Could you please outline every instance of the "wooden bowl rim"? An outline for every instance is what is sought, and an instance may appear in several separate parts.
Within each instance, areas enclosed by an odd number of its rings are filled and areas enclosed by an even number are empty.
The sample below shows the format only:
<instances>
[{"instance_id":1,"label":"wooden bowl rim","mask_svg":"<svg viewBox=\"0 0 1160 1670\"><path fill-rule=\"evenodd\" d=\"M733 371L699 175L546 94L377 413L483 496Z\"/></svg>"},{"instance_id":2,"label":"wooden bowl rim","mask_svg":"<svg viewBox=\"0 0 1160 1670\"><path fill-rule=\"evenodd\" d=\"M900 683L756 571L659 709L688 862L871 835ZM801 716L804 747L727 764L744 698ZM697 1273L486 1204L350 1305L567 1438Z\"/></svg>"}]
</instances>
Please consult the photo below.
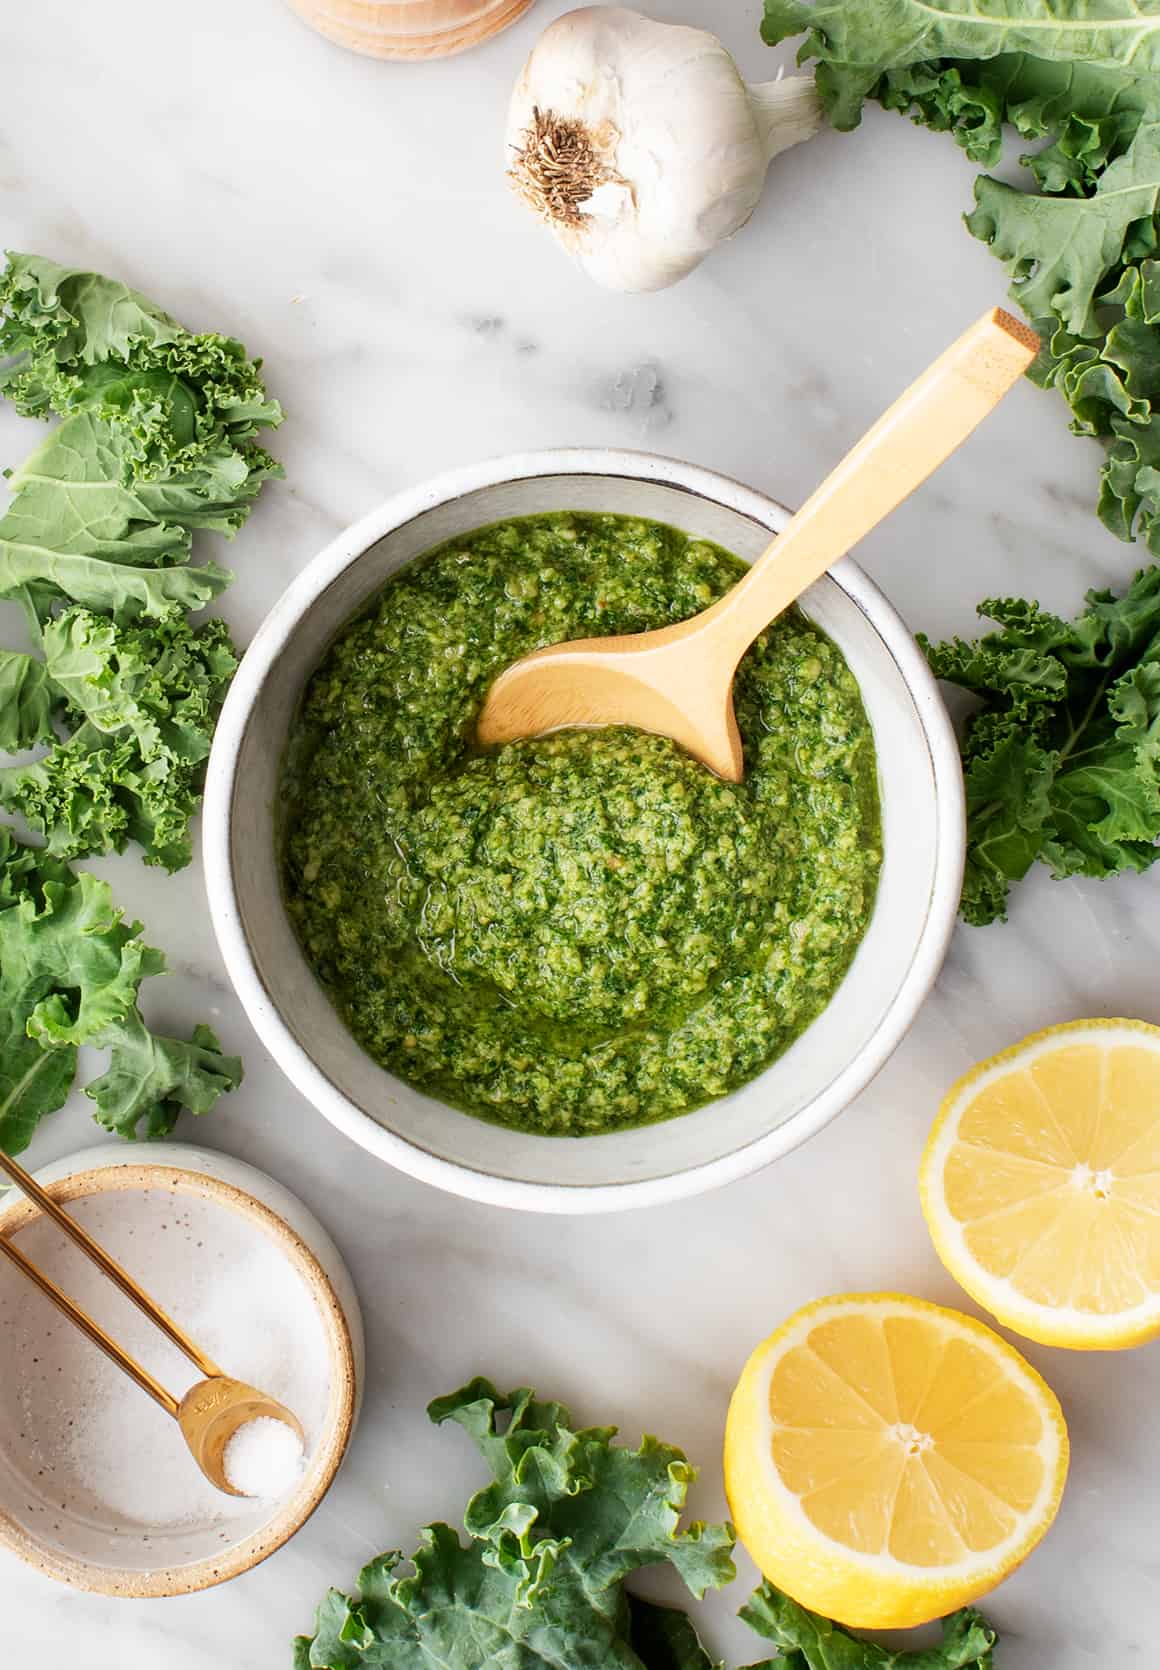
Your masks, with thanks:
<instances>
[{"instance_id":1,"label":"wooden bowl rim","mask_svg":"<svg viewBox=\"0 0 1160 1670\"><path fill-rule=\"evenodd\" d=\"M51 1578L87 1592L131 1598L162 1598L204 1591L256 1567L285 1544L310 1518L329 1490L353 1433L357 1391L354 1347L350 1327L333 1286L318 1258L283 1218L252 1195L216 1177L170 1165L144 1163L93 1168L72 1174L46 1186L61 1205L90 1195L150 1188L200 1196L232 1209L261 1227L296 1268L321 1313L329 1351L330 1385L321 1441L300 1485L263 1526L212 1557L151 1572L97 1565L67 1554L33 1534L7 1511L0 1507L0 1543ZM0 1209L0 1235L10 1237L42 1215L34 1203L19 1195Z\"/></svg>"},{"instance_id":2,"label":"wooden bowl rim","mask_svg":"<svg viewBox=\"0 0 1160 1670\"><path fill-rule=\"evenodd\" d=\"M423 27L400 28L397 14L385 25L378 13L398 14L398 3L390 5L374 0L287 0L291 9L323 38L346 50L382 61L421 62L462 53L493 38L517 21L531 6L535 0L491 0L462 15L446 12L445 21L437 27L429 15L422 18ZM431 0L402 0L422 13L431 14Z\"/></svg>"}]
</instances>

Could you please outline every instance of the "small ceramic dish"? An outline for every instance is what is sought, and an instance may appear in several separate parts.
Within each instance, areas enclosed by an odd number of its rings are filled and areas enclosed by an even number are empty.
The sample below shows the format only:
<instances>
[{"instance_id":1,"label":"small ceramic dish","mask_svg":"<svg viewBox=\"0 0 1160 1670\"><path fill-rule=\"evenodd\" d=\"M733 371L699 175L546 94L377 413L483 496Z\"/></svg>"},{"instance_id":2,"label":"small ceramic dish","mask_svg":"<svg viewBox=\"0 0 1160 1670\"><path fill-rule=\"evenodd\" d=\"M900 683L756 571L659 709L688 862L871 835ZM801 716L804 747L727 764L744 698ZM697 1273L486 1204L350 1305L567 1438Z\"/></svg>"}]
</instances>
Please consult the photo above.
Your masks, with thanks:
<instances>
[{"instance_id":1,"label":"small ceramic dish","mask_svg":"<svg viewBox=\"0 0 1160 1670\"><path fill-rule=\"evenodd\" d=\"M143 1160L108 1149L89 1150L38 1173L39 1179L226 1369L291 1403L306 1429L306 1459L301 1478L282 1501L239 1500L218 1493L201 1476L174 1422L114 1367L9 1263L0 1267L0 1543L55 1579L91 1592L128 1597L175 1596L214 1586L255 1567L297 1532L321 1502L338 1471L357 1419L363 1364L362 1320L350 1277L331 1239L301 1203L262 1173L222 1155L167 1144ZM163 1339L134 1344L146 1322L33 1205L13 1190L1 1197L0 1235L9 1236L178 1394L198 1375Z\"/></svg>"},{"instance_id":2,"label":"small ceramic dish","mask_svg":"<svg viewBox=\"0 0 1160 1670\"><path fill-rule=\"evenodd\" d=\"M255 1030L289 1077L330 1121L373 1154L432 1184L498 1205L560 1213L582 1213L642 1206L692 1195L758 1170L819 1130L866 1086L908 1030L941 965L958 909L965 849L963 781L954 733L935 681L910 631L876 586L846 558L800 600L805 613L837 642L858 681L877 742L885 855L873 917L848 973L829 1005L792 1047L754 1080L704 1108L658 1125L579 1139L535 1135L482 1122L416 1091L379 1067L348 1032L301 954L282 902L275 835L279 771L302 688L339 631L405 563L440 544L498 520L552 510L624 513L667 523L752 561L789 518L783 506L724 477L681 461L630 452L577 450L520 455L462 468L396 496L341 535L299 575L268 616L243 660L218 723L205 796L204 855L212 917L228 971Z\"/></svg>"}]
</instances>

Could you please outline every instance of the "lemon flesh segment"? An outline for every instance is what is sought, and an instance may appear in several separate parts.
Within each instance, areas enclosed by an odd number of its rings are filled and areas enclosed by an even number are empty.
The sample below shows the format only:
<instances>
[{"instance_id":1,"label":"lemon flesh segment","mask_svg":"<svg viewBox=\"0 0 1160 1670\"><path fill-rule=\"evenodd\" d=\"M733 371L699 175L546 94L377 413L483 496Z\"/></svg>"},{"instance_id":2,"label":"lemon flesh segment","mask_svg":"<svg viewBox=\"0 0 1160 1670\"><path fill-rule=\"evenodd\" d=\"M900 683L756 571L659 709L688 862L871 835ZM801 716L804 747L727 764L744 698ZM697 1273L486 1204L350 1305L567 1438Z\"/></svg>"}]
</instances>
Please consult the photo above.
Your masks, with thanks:
<instances>
[{"instance_id":1,"label":"lemon flesh segment","mask_svg":"<svg viewBox=\"0 0 1160 1670\"><path fill-rule=\"evenodd\" d=\"M1034 1035L968 1073L949 1091L928 1140L919 1176L923 1210L939 1255L960 1284L1006 1326L1042 1343L1084 1349L1120 1349L1160 1336L1160 1028L1130 1020L1071 1022Z\"/></svg>"},{"instance_id":2,"label":"lemon flesh segment","mask_svg":"<svg viewBox=\"0 0 1160 1670\"><path fill-rule=\"evenodd\" d=\"M726 1488L739 1537L763 1573L801 1604L855 1628L907 1627L934 1619L983 1595L1018 1565L1043 1536L1057 1511L1067 1471L1068 1441L1062 1413L1052 1391L1014 1349L979 1322L912 1297L878 1294L841 1296L817 1302L794 1315L750 1356L730 1404L725 1443Z\"/></svg>"}]
</instances>

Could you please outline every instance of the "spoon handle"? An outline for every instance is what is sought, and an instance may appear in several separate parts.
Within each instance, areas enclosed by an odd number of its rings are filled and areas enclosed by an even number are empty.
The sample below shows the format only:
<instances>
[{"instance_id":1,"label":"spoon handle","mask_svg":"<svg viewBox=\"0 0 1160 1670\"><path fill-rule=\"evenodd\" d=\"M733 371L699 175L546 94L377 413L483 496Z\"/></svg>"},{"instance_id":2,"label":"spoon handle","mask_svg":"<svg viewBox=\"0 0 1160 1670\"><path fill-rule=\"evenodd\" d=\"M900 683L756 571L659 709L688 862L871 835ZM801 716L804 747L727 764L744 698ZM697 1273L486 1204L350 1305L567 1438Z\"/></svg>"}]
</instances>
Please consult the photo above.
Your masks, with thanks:
<instances>
[{"instance_id":1,"label":"spoon handle","mask_svg":"<svg viewBox=\"0 0 1160 1670\"><path fill-rule=\"evenodd\" d=\"M53 1280L22 1253L9 1238L0 1235L0 1254L6 1257L94 1344L102 1351L131 1379L171 1416L178 1418L179 1401L141 1364L109 1335L107 1331L70 1298Z\"/></svg>"},{"instance_id":2,"label":"spoon handle","mask_svg":"<svg viewBox=\"0 0 1160 1670\"><path fill-rule=\"evenodd\" d=\"M825 479L760 558L724 598L697 619L697 634L712 635L714 655L732 669L758 633L905 499L958 448L1025 372L1041 346L1036 333L1002 309L994 308L974 324L913 382Z\"/></svg>"},{"instance_id":3,"label":"spoon handle","mask_svg":"<svg viewBox=\"0 0 1160 1670\"><path fill-rule=\"evenodd\" d=\"M207 1378L219 1376L222 1371L180 1326L140 1285L128 1272L105 1251L15 1159L0 1150L0 1169L107 1277Z\"/></svg>"}]
</instances>

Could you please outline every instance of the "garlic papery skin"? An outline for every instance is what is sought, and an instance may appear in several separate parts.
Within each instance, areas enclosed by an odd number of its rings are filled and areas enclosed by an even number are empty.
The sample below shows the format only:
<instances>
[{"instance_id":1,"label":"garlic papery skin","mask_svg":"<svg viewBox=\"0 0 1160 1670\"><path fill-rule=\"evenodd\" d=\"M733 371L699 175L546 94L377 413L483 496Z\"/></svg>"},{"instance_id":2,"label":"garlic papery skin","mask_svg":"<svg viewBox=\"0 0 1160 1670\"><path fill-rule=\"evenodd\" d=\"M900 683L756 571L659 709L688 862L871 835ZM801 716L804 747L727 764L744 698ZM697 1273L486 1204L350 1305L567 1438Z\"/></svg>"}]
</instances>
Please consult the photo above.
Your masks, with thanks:
<instances>
[{"instance_id":1,"label":"garlic papery skin","mask_svg":"<svg viewBox=\"0 0 1160 1670\"><path fill-rule=\"evenodd\" d=\"M621 291L654 291L679 281L750 218L761 196L769 163L781 151L815 134L821 122L821 104L810 76L796 76L750 87L722 43L708 31L658 22L619 6L591 6L566 14L550 26L532 51L513 94L507 130L508 167L513 186L597 282Z\"/></svg>"}]
</instances>

